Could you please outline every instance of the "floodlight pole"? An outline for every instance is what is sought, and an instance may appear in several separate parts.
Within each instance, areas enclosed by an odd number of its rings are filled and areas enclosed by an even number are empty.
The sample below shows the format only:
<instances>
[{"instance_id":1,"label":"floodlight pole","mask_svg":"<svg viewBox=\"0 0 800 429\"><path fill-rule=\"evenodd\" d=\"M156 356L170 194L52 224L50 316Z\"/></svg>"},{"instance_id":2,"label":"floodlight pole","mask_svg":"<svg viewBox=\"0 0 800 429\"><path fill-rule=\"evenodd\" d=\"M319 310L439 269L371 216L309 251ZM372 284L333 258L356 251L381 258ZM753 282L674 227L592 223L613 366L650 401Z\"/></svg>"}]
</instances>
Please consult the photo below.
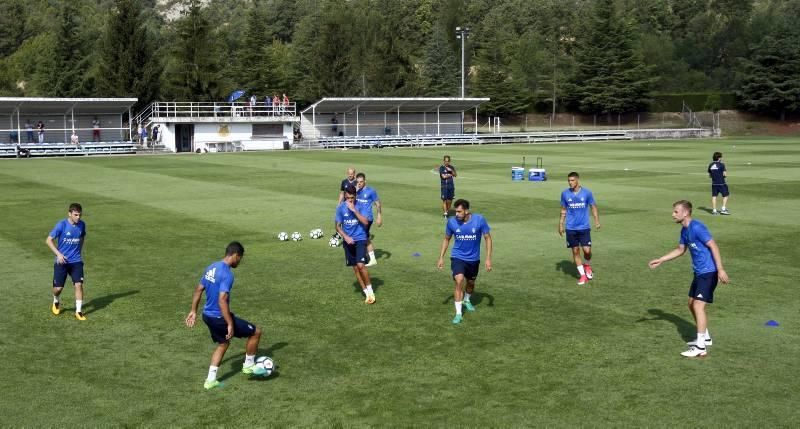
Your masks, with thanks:
<instances>
[{"instance_id":1,"label":"floodlight pole","mask_svg":"<svg viewBox=\"0 0 800 429\"><path fill-rule=\"evenodd\" d=\"M461 98L465 98L465 40L469 35L470 29L467 27L456 27L456 38L461 40Z\"/></svg>"}]
</instances>

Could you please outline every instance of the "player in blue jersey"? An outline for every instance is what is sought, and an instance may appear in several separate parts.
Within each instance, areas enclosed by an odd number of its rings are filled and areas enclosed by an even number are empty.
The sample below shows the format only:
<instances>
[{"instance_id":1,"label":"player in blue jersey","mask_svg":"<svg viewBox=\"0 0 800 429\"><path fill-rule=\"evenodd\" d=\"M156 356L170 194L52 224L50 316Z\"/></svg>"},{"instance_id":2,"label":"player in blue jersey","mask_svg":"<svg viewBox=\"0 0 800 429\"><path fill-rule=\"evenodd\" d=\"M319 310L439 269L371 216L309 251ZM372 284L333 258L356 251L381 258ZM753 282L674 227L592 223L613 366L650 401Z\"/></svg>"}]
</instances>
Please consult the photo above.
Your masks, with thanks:
<instances>
[{"instance_id":1,"label":"player in blue jersey","mask_svg":"<svg viewBox=\"0 0 800 429\"><path fill-rule=\"evenodd\" d=\"M589 189L580 186L580 178L578 172L571 172L568 176L569 188L563 191L561 195L561 211L558 231L560 236L566 235L567 247L571 249L574 262L580 275L578 285L583 285L593 278L593 271L591 265L592 252L591 231L589 216L590 209L594 220L596 229L600 228L598 209L592 193ZM581 258L581 250L583 250L583 258Z\"/></svg>"},{"instance_id":2,"label":"player in blue jersey","mask_svg":"<svg viewBox=\"0 0 800 429\"><path fill-rule=\"evenodd\" d=\"M367 249L369 256L369 262L365 265L368 267L377 265L377 262L372 241L371 228L373 221L378 227L382 227L382 211L381 202L377 193L373 188L367 186L364 172L361 172L356 175L356 206L360 213L367 217L369 221L365 228L368 239ZM374 205L376 210L376 214L374 217L372 207Z\"/></svg>"},{"instance_id":3,"label":"player in blue jersey","mask_svg":"<svg viewBox=\"0 0 800 429\"><path fill-rule=\"evenodd\" d=\"M449 155L445 155L443 158L443 163L438 167L441 185L441 196L443 213L443 217L447 219L455 193L454 186L454 178L458 176L455 167L450 163L451 159Z\"/></svg>"},{"instance_id":4,"label":"player in blue jersey","mask_svg":"<svg viewBox=\"0 0 800 429\"><path fill-rule=\"evenodd\" d=\"M722 161L722 152L715 152L712 157L712 161L709 165L707 170L712 182L712 187L711 191L712 195L712 215L722 214L723 215L729 215L730 213L727 208L727 204L729 196L729 190L726 183L727 171L725 164ZM723 197L721 211L717 212L717 197L720 193Z\"/></svg>"},{"instance_id":5,"label":"player in blue jersey","mask_svg":"<svg viewBox=\"0 0 800 429\"><path fill-rule=\"evenodd\" d=\"M84 267L82 256L82 251L86 234L86 224L81 220L82 214L82 206L78 203L72 203L68 209L68 217L57 223L46 239L46 244L55 255L53 282L53 302L51 306L51 312L55 315L59 315L61 311L60 297L69 274L75 288L75 298L76 302L75 319L83 321L87 320L82 310L83 299Z\"/></svg>"},{"instance_id":6,"label":"player in blue jersey","mask_svg":"<svg viewBox=\"0 0 800 429\"><path fill-rule=\"evenodd\" d=\"M712 345L712 340L709 333L705 308L707 303L712 303L715 289L719 280L725 284L729 282L728 276L723 267L722 260L719 248L705 225L699 221L692 219L692 204L688 201L682 200L673 204L672 219L682 225L679 243L676 249L659 258L649 262L649 268L654 269L663 263L684 255L687 249L690 251L694 275L689 291L688 306L697 326L697 339L688 343L689 349L680 355L687 357L702 357L707 355L706 346Z\"/></svg>"},{"instance_id":7,"label":"player in blue jersey","mask_svg":"<svg viewBox=\"0 0 800 429\"><path fill-rule=\"evenodd\" d=\"M341 204L344 200L345 191L348 186L356 187L356 171L354 167L349 167L346 171L346 178L342 180L340 187L340 191L337 204Z\"/></svg>"},{"instance_id":8,"label":"player in blue jersey","mask_svg":"<svg viewBox=\"0 0 800 429\"><path fill-rule=\"evenodd\" d=\"M454 290L454 300L456 313L452 323L459 324L462 320L462 304L469 312L476 311L469 298L473 294L480 264L480 257L481 237L486 240L486 255L485 266L487 271L492 271L492 263L493 241L490 233L491 229L482 215L470 213L470 201L459 199L454 202L456 217L448 219L437 265L438 269L442 269L444 265L444 256L449 246L451 237L455 237L455 242L451 254L451 270L455 285Z\"/></svg>"},{"instance_id":9,"label":"player in blue jersey","mask_svg":"<svg viewBox=\"0 0 800 429\"><path fill-rule=\"evenodd\" d=\"M208 266L193 293L191 309L185 320L186 327L193 327L196 320L196 314L201 297L205 290L206 300L203 310L202 318L209 330L212 339L217 345L212 355L208 375L204 385L207 390L223 386L216 378L219 366L229 346L231 337L247 338L245 350L245 360L243 365L242 372L249 375L264 375L267 371L255 364L255 359L262 332L260 328L243 319L236 317L230 308L230 294L234 281L234 275L232 270L240 264L244 254L244 247L238 241L233 241L227 246L224 258Z\"/></svg>"},{"instance_id":10,"label":"player in blue jersey","mask_svg":"<svg viewBox=\"0 0 800 429\"><path fill-rule=\"evenodd\" d=\"M346 265L352 267L358 282L365 296L365 304L373 304L376 300L368 270L366 266L369 257L366 250L368 238L366 227L370 221L356 208L356 197L357 191L355 187L350 186L345 189L345 200L337 206L335 217L335 229L344 241L343 245Z\"/></svg>"}]
</instances>

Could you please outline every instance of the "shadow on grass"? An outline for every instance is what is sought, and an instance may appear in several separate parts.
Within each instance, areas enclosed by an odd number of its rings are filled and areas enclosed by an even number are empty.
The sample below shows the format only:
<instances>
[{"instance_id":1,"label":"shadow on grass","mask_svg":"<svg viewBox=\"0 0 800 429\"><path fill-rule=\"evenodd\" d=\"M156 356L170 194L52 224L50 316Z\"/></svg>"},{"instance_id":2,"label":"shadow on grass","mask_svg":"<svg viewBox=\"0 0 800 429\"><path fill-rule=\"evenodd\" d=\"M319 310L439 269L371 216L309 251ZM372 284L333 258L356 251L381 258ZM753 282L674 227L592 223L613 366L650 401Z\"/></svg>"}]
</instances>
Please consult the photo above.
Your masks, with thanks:
<instances>
[{"instance_id":1,"label":"shadow on grass","mask_svg":"<svg viewBox=\"0 0 800 429\"><path fill-rule=\"evenodd\" d=\"M481 305L485 299L488 301L486 305L493 308L495 299L494 299L493 295L483 292L474 292L470 298L470 302L476 307ZM452 294L449 294L442 303L443 305L452 302L453 298Z\"/></svg>"},{"instance_id":2,"label":"shadow on grass","mask_svg":"<svg viewBox=\"0 0 800 429\"><path fill-rule=\"evenodd\" d=\"M685 342L694 339L696 334L695 325L683 318L674 314L665 312L659 309L649 309L648 313L654 316L652 317L644 317L637 320L637 323L648 321L667 321L673 324L676 328L678 333Z\"/></svg>"},{"instance_id":3,"label":"shadow on grass","mask_svg":"<svg viewBox=\"0 0 800 429\"><path fill-rule=\"evenodd\" d=\"M700 210L701 210L709 214L712 214L713 212L713 210L711 208L707 207L698 207L695 209Z\"/></svg>"},{"instance_id":4,"label":"shadow on grass","mask_svg":"<svg viewBox=\"0 0 800 429\"><path fill-rule=\"evenodd\" d=\"M85 308L84 314L90 314L95 312L101 310L109 305L116 300L122 298L139 293L138 289L130 291L106 295L101 297L95 298L85 304L84 308Z\"/></svg>"},{"instance_id":5,"label":"shadow on grass","mask_svg":"<svg viewBox=\"0 0 800 429\"><path fill-rule=\"evenodd\" d=\"M376 258L377 260L386 259L390 259L392 255L392 252L391 252L381 249L376 248L375 251Z\"/></svg>"},{"instance_id":6,"label":"shadow on grass","mask_svg":"<svg viewBox=\"0 0 800 429\"><path fill-rule=\"evenodd\" d=\"M574 262L569 260L563 260L555 264L555 271L561 271L565 274L571 276L576 279L579 279L579 274L576 267Z\"/></svg>"},{"instance_id":7,"label":"shadow on grass","mask_svg":"<svg viewBox=\"0 0 800 429\"><path fill-rule=\"evenodd\" d=\"M229 371L217 377L219 381L223 381L237 374L241 374L241 371L244 361L245 354L240 352L238 353L230 353L230 346L227 354L226 352L226 356L220 364L220 368L229 363ZM278 342L268 347L261 355L258 351L255 356L262 356L264 355L272 357L274 356L274 352L287 346L289 344L285 342ZM251 380L258 380L263 381L276 378L279 376L278 371L279 366L276 362L275 371L268 377L250 377ZM242 347L244 347L244 342L242 342Z\"/></svg>"},{"instance_id":8,"label":"shadow on grass","mask_svg":"<svg viewBox=\"0 0 800 429\"><path fill-rule=\"evenodd\" d=\"M376 277L370 277L370 279L374 293L375 292L379 291L378 290L384 283L380 278ZM358 293L362 293L362 290L360 285L357 280L353 282L354 292Z\"/></svg>"}]
</instances>

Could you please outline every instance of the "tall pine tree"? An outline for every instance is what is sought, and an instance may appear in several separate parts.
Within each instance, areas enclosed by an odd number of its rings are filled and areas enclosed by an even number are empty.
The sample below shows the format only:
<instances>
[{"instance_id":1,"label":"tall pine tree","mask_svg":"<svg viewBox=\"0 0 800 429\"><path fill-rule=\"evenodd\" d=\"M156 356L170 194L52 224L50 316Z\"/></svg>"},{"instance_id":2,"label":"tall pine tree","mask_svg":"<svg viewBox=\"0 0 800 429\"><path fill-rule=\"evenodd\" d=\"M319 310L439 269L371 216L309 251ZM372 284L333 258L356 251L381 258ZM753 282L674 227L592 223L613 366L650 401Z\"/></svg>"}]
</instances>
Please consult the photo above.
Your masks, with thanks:
<instances>
[{"instance_id":1,"label":"tall pine tree","mask_svg":"<svg viewBox=\"0 0 800 429\"><path fill-rule=\"evenodd\" d=\"M634 49L635 41L633 26L615 11L614 0L598 0L588 19L588 26L582 34L577 35L576 41L575 58L577 65L575 72L564 88L572 106L585 113L606 114L632 112L645 110L648 103L648 95L654 81L640 54Z\"/></svg>"}]
</instances>

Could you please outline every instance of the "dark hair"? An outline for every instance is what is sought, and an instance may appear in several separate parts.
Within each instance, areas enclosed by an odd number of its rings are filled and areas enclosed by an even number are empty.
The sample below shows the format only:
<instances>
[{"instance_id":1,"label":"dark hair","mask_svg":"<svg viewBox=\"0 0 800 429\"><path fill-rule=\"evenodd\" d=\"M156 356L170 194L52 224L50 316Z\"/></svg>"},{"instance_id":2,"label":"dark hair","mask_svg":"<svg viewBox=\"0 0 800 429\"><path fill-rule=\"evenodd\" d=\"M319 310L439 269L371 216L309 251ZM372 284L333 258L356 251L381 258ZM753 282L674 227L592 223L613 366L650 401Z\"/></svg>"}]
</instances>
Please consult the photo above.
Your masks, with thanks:
<instances>
[{"instance_id":1,"label":"dark hair","mask_svg":"<svg viewBox=\"0 0 800 429\"><path fill-rule=\"evenodd\" d=\"M366 177L364 173L363 172L359 172L358 174L357 172L356 178L361 178L365 179Z\"/></svg>"},{"instance_id":2,"label":"dark hair","mask_svg":"<svg viewBox=\"0 0 800 429\"><path fill-rule=\"evenodd\" d=\"M349 185L345 188L345 192L346 194L355 195L357 194L357 190L356 190L355 186Z\"/></svg>"},{"instance_id":3,"label":"dark hair","mask_svg":"<svg viewBox=\"0 0 800 429\"><path fill-rule=\"evenodd\" d=\"M692 213L692 204L690 201L686 200L682 200L675 202L672 207L680 206L684 207L688 212L690 216Z\"/></svg>"},{"instance_id":4,"label":"dark hair","mask_svg":"<svg viewBox=\"0 0 800 429\"><path fill-rule=\"evenodd\" d=\"M470 204L468 200L463 199L459 199L454 202L453 207L457 208L461 207L466 210L469 210L470 206Z\"/></svg>"},{"instance_id":5,"label":"dark hair","mask_svg":"<svg viewBox=\"0 0 800 429\"><path fill-rule=\"evenodd\" d=\"M722 159L722 153L720 152L714 152L713 157L712 156L713 161L718 161L721 157Z\"/></svg>"},{"instance_id":6,"label":"dark hair","mask_svg":"<svg viewBox=\"0 0 800 429\"><path fill-rule=\"evenodd\" d=\"M452 160L451 159L449 155L444 155L443 160L448 161Z\"/></svg>"},{"instance_id":7,"label":"dark hair","mask_svg":"<svg viewBox=\"0 0 800 429\"><path fill-rule=\"evenodd\" d=\"M82 213L82 208L81 204L77 203L71 203L68 209L68 212L73 212L73 211L77 212Z\"/></svg>"},{"instance_id":8,"label":"dark hair","mask_svg":"<svg viewBox=\"0 0 800 429\"><path fill-rule=\"evenodd\" d=\"M568 174L568 178L571 177L579 178L580 177L578 173L573 171Z\"/></svg>"},{"instance_id":9,"label":"dark hair","mask_svg":"<svg viewBox=\"0 0 800 429\"><path fill-rule=\"evenodd\" d=\"M226 251L226 256L230 256L236 254L240 256L244 256L244 248L242 244L237 241L233 241L227 246Z\"/></svg>"}]
</instances>

